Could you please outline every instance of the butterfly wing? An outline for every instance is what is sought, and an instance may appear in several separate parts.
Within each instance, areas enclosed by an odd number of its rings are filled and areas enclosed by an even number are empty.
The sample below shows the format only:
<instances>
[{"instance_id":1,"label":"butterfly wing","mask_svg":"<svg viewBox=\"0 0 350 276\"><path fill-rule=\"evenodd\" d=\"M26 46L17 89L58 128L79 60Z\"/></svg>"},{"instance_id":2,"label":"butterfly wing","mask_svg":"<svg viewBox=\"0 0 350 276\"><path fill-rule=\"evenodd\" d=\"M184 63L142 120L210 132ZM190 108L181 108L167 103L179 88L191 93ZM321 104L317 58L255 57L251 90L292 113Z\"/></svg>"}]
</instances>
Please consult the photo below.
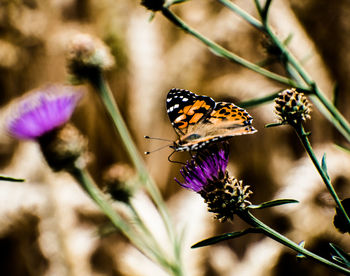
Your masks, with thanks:
<instances>
[{"instance_id":1,"label":"butterfly wing","mask_svg":"<svg viewBox=\"0 0 350 276\"><path fill-rule=\"evenodd\" d=\"M234 136L238 135L254 133L257 131L251 124L253 119L246 110L237 106L232 103L224 102L218 102L215 107L207 118L206 117L205 123L213 124L218 131L218 132L222 132L219 130L225 129L226 135Z\"/></svg>"},{"instance_id":2,"label":"butterfly wing","mask_svg":"<svg viewBox=\"0 0 350 276\"><path fill-rule=\"evenodd\" d=\"M187 134L189 127L197 124L201 121L205 119L213 110L215 106L215 102L212 98L205 96L201 96L191 92L187 90L182 89L172 88L168 93L166 101L166 106L168 115L171 122L176 132L180 136Z\"/></svg>"}]
</instances>

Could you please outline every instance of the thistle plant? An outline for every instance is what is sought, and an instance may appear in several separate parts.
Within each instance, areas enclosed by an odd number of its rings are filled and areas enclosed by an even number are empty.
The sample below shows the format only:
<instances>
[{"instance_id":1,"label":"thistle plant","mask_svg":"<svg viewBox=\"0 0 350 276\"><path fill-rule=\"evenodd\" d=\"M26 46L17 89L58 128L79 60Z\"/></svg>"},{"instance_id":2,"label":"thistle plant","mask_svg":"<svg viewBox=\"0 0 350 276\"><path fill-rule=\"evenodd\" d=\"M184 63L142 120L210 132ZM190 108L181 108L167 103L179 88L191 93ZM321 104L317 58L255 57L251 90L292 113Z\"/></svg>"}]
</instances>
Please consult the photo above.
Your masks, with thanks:
<instances>
[{"instance_id":1,"label":"thistle plant","mask_svg":"<svg viewBox=\"0 0 350 276\"><path fill-rule=\"evenodd\" d=\"M85 34L80 34L71 41L66 57L69 81L74 84L89 84L100 98L107 111L131 161L131 165L116 165L103 176L104 190L99 187L89 173L87 166L89 160L88 141L70 121L72 115L84 94L71 86L54 85L36 90L17 102L13 112L7 123L8 131L15 139L33 140L38 143L48 166L57 173L63 171L70 173L80 186L113 224L115 228L129 240L131 244L151 260L158 264L169 274L177 276L183 275L180 238L176 234L165 203L157 186L148 171L123 118L105 76L105 72L114 66L115 62L108 47L98 38ZM172 11L172 6L187 0L142 0L141 4L152 12L152 18L158 14L199 41L213 53L226 60L243 66L281 85L279 91L267 91L265 96L248 100L239 104L243 107L250 107L274 101L278 122L266 126L291 126L295 131L336 205L333 225L342 233L350 233L349 198L341 199L333 186L327 167L326 156L318 158L312 148L309 138L312 133L304 130L304 123L311 119L311 104L336 128L346 141L350 143L350 125L331 100L327 98L322 90L288 48L286 40L282 41L276 34L269 22L269 11L274 1L254 0L258 18L248 13L229 0L217 0L216 2L241 17L264 36L264 46L269 55L283 66L285 74L277 73L267 69L263 65L247 60L225 48L193 28ZM253 189L243 180L232 176L228 170L229 156L228 144L224 142L207 146L199 151L191 153L190 158L180 170L181 178L174 179L180 186L201 196L206 204L209 212L221 223L232 223L232 227L236 227L234 220L240 218L249 225L245 229L222 234L200 241L191 247L195 248L210 245L251 234L263 235L295 251L298 258L304 258L317 262L346 275L350 275L350 257L343 249L331 243L332 260L328 260L306 249L303 243L296 243L267 225L252 214L262 209L299 202L293 199L278 199L253 205L251 198ZM131 186L136 183L135 187L144 188L156 207L162 219L168 235L172 252L167 252L154 234L147 226L132 202L135 190ZM115 207L115 201L130 211L127 215L118 213ZM22 181L24 180L0 175L0 181Z\"/></svg>"},{"instance_id":2,"label":"thistle plant","mask_svg":"<svg viewBox=\"0 0 350 276\"><path fill-rule=\"evenodd\" d=\"M68 122L77 104L82 97L82 93L69 86L52 85L33 92L19 102L8 122L8 130L11 135L18 139L28 140L29 139L38 141L44 156L47 162L54 171L69 170L77 166L85 166L86 160L87 141L72 124Z\"/></svg>"},{"instance_id":3,"label":"thistle plant","mask_svg":"<svg viewBox=\"0 0 350 276\"><path fill-rule=\"evenodd\" d=\"M184 179L182 183L175 178L176 181L183 187L198 193L203 197L208 206L208 211L215 214L215 218L222 222L229 220L233 220L234 215L238 210L242 210L252 203L247 200L252 192L249 190L249 186L244 186L242 182L233 177L229 176L229 174L226 170L228 162L228 145L225 141L221 147L214 145L206 148L196 154L180 171L180 172Z\"/></svg>"},{"instance_id":4,"label":"thistle plant","mask_svg":"<svg viewBox=\"0 0 350 276\"><path fill-rule=\"evenodd\" d=\"M104 201L99 196L100 191L96 190L96 186L91 178L86 171L77 170L72 173L83 186L95 202L100 206L102 211L110 217L115 226L123 232L137 248L152 260L159 264L173 275L182 275L182 270L180 256L180 242L174 233L172 224L167 209L157 186L149 174L124 121L120 111L107 82L104 76L104 71L109 69L114 63L108 49L103 42L96 38L84 34L80 34L72 40L67 51L67 68L73 83L82 83L86 82L92 86L98 94L112 120L117 131L121 138L138 175L140 184L144 186L157 208L166 228L173 250L173 256L168 257L160 245L152 234L147 228L131 202L127 199L126 204L130 209L139 229L144 237L138 237L122 219L112 220L115 215L110 206Z\"/></svg>"},{"instance_id":5,"label":"thistle plant","mask_svg":"<svg viewBox=\"0 0 350 276\"><path fill-rule=\"evenodd\" d=\"M250 210L268 208L285 204L295 203L299 202L292 199L279 199L257 205L253 205L247 200L252 193L249 189L249 186L243 185L242 181L230 176L226 169L228 162L229 153L227 144L223 144L222 147L214 145L205 149L192 157L180 171L184 179L183 183L175 179L182 187L199 193L204 199L208 206L208 211L215 213L215 218L221 222L232 221L235 214L251 226L243 231L227 233L206 239L193 245L192 248L207 246L226 240L237 238L248 234L259 233L264 235L296 251L302 256L323 264L328 266L347 275L350 275L350 270L319 256L307 250L301 245L295 243L263 223L253 215L251 214Z\"/></svg>"}]
</instances>

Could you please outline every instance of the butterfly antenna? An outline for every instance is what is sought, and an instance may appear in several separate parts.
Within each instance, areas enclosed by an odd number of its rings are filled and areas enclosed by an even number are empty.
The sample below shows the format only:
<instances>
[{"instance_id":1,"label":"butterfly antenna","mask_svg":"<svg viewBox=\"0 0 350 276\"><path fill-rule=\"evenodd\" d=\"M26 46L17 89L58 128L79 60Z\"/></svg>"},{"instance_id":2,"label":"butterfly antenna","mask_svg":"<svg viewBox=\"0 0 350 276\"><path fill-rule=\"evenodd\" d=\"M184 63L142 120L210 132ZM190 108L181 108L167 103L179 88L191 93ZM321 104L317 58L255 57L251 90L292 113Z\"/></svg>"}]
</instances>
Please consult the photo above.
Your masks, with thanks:
<instances>
[{"instance_id":1,"label":"butterfly antenna","mask_svg":"<svg viewBox=\"0 0 350 276\"><path fill-rule=\"evenodd\" d=\"M158 151L163 149L167 147L169 147L168 143L167 145L165 145L152 151L147 151L143 153L146 155L147 155Z\"/></svg>"},{"instance_id":2,"label":"butterfly antenna","mask_svg":"<svg viewBox=\"0 0 350 276\"><path fill-rule=\"evenodd\" d=\"M161 138L156 137L144 136L144 138L149 139L157 140L169 142L174 142L172 140Z\"/></svg>"},{"instance_id":3,"label":"butterfly antenna","mask_svg":"<svg viewBox=\"0 0 350 276\"><path fill-rule=\"evenodd\" d=\"M171 157L176 151L174 150L168 157L168 161L172 163L177 163L183 165L187 165L184 163L179 161L175 161L170 159Z\"/></svg>"}]
</instances>

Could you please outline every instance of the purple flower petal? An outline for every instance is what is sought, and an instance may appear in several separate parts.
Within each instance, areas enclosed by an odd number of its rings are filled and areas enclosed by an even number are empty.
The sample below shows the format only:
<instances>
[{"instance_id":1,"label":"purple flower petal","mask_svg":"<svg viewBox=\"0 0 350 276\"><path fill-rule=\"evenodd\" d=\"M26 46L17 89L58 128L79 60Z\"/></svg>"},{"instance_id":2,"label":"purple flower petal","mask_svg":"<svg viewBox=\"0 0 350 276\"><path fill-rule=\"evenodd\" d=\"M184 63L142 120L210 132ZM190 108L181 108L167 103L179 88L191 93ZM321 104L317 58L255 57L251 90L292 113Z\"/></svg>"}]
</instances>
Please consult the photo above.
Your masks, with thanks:
<instances>
[{"instance_id":1,"label":"purple flower petal","mask_svg":"<svg viewBox=\"0 0 350 276\"><path fill-rule=\"evenodd\" d=\"M184 180L182 183L175 178L176 182L182 186L193 191L198 192L202 190L208 183L210 181L217 179L220 175L224 175L227 167L228 161L228 148L224 146L224 148L219 148L214 146L208 149L204 150L193 157L191 161L186 163L186 164L180 171L181 174Z\"/></svg>"},{"instance_id":2,"label":"purple flower petal","mask_svg":"<svg viewBox=\"0 0 350 276\"><path fill-rule=\"evenodd\" d=\"M70 118L77 104L82 97L82 93L68 86L57 86L49 86L45 89L34 92L19 102L16 112L9 122L8 125L8 130L11 135L19 139L35 139L52 130L66 123Z\"/></svg>"}]
</instances>

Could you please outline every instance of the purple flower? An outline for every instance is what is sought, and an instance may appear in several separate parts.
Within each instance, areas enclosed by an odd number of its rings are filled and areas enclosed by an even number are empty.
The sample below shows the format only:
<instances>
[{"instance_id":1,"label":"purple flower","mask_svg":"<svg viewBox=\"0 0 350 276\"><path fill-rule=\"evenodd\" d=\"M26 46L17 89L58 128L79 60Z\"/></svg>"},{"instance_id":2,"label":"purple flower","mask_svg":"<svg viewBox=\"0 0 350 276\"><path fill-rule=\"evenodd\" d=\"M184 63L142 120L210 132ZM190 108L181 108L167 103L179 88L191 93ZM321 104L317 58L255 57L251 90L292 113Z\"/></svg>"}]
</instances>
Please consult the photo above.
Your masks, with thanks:
<instances>
[{"instance_id":1,"label":"purple flower","mask_svg":"<svg viewBox=\"0 0 350 276\"><path fill-rule=\"evenodd\" d=\"M233 220L234 214L246 208L251 203L247 200L252 192L249 189L249 185L243 185L243 181L237 179L229 176L229 174L226 170L228 162L229 149L228 144L225 142L221 144L216 144L198 152L180 171L180 172L184 179L182 183L175 178L178 183L185 188L190 189L200 194L203 198L208 207L208 211L214 213L216 218L220 221Z\"/></svg>"},{"instance_id":2,"label":"purple flower","mask_svg":"<svg viewBox=\"0 0 350 276\"><path fill-rule=\"evenodd\" d=\"M82 93L77 91L70 86L53 85L34 92L19 102L16 111L8 124L8 130L11 135L19 139L36 139L49 132L65 124L70 118L77 104L82 97Z\"/></svg>"},{"instance_id":3,"label":"purple flower","mask_svg":"<svg viewBox=\"0 0 350 276\"><path fill-rule=\"evenodd\" d=\"M192 189L193 191L198 192L202 191L207 185L209 183L215 182L215 180L221 179L225 177L225 173L228 162L228 147L225 143L222 149L215 145L211 147L199 152L195 155L191 161L187 161L187 163L180 171L180 172L184 179L184 182L182 183L175 178L176 181L182 186L188 189Z\"/></svg>"}]
</instances>

